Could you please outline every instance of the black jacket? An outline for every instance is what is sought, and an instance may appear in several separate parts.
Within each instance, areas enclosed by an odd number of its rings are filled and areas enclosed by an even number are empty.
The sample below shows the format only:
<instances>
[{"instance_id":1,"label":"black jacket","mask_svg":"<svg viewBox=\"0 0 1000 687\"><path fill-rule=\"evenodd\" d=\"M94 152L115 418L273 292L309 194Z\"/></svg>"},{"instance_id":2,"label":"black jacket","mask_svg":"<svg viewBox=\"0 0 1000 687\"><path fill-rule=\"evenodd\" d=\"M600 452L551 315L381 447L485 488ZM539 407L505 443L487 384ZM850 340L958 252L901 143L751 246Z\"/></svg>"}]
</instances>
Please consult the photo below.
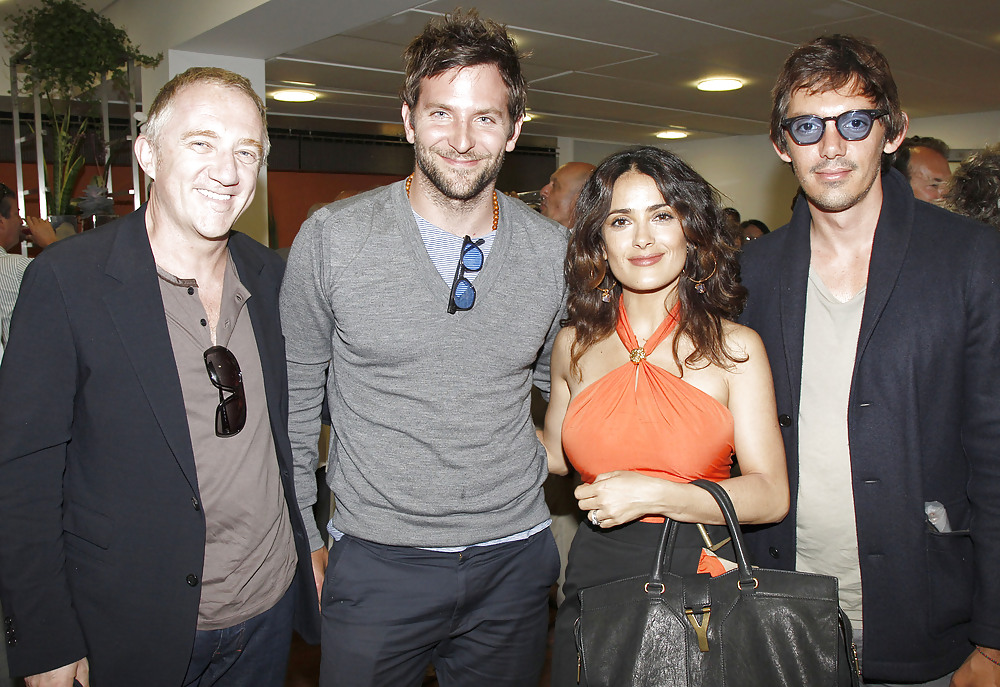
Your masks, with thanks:
<instances>
[{"instance_id":1,"label":"black jacket","mask_svg":"<svg viewBox=\"0 0 1000 687\"><path fill-rule=\"evenodd\" d=\"M971 642L1000 648L1000 233L915 199L906 180L894 169L882 178L884 200L874 239L848 411L848 425L862 582L865 676L870 680L901 682L930 680L957 668L972 650ZM769 355L788 464L792 500L790 514L779 524L753 528L748 540L761 566L791 569L795 563L795 532L798 479L797 428L807 277L810 258L810 206L800 198L789 225L747 246L741 270L750 299L740 320L760 333ZM946 506L954 533L938 534L925 521L924 502L939 501Z\"/></svg>"},{"instance_id":2,"label":"black jacket","mask_svg":"<svg viewBox=\"0 0 1000 687\"><path fill-rule=\"evenodd\" d=\"M142 208L119 221L49 248L30 266L24 278L0 375L0 579L9 664L14 675L36 674L88 656L94 685L176 687L184 677L196 629L206 530L181 390ZM241 280L254 296L247 303L261 359L272 432L299 558L296 576L298 629L308 640L318 640L318 606L305 533L294 495L287 427L287 379L277 303L284 263L278 256L246 236L233 233L228 246Z\"/></svg>"}]
</instances>

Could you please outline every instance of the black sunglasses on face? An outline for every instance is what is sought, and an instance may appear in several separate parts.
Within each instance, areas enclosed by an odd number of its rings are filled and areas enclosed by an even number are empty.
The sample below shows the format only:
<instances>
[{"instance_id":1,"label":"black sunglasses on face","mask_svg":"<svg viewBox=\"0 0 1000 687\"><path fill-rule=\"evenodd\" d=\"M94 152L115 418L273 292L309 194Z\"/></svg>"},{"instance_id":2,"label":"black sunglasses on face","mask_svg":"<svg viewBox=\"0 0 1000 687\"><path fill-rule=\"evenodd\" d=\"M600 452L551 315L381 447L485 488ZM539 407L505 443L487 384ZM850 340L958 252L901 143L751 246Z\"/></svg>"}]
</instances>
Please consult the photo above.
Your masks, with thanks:
<instances>
[{"instance_id":1,"label":"black sunglasses on face","mask_svg":"<svg viewBox=\"0 0 1000 687\"><path fill-rule=\"evenodd\" d=\"M834 121L837 131L844 140L851 141L859 141L865 139L871 131L875 120L888 114L887 110L849 110L837 116L821 117L815 115L803 115L782 120L781 125L787 131L794 142L798 145L811 145L820 141L824 134L827 121Z\"/></svg>"},{"instance_id":2,"label":"black sunglasses on face","mask_svg":"<svg viewBox=\"0 0 1000 687\"><path fill-rule=\"evenodd\" d=\"M484 239L473 241L467 234L464 239L454 281L451 290L448 308L448 314L455 314L458 310L465 311L470 310L475 303L476 293L470 280L465 277L465 272L477 272L483 268L484 256L479 246L483 243Z\"/></svg>"},{"instance_id":3,"label":"black sunglasses on face","mask_svg":"<svg viewBox=\"0 0 1000 687\"><path fill-rule=\"evenodd\" d=\"M226 347L216 345L204 351L205 363L211 383L219 390L220 402L216 410L215 425L216 436L229 437L236 435L244 428L246 420L246 402L240 367L234 355ZM226 398L225 392L232 394Z\"/></svg>"}]
</instances>

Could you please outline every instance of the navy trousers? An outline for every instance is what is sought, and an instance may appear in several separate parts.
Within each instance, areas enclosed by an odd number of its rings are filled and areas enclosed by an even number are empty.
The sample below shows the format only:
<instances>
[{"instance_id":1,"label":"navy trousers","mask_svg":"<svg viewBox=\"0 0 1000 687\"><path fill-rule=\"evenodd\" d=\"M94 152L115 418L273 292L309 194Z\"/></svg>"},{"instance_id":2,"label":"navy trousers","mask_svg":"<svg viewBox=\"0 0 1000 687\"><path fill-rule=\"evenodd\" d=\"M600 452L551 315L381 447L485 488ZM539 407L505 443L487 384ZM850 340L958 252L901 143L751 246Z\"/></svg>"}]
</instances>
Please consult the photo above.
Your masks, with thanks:
<instances>
[{"instance_id":1,"label":"navy trousers","mask_svg":"<svg viewBox=\"0 0 1000 687\"><path fill-rule=\"evenodd\" d=\"M538 683L546 651L549 591L559 572L559 557L549 529L524 540L485 547L471 547L459 553L442 553L413 548L381 545L345 535L332 546L323 592L322 657L320 683L321 687L407 687L421 684L429 664L433 664L441 687L535 687Z\"/></svg>"},{"instance_id":2,"label":"navy trousers","mask_svg":"<svg viewBox=\"0 0 1000 687\"><path fill-rule=\"evenodd\" d=\"M295 592L291 586L275 606L242 623L225 629L197 631L192 655L183 687L283 687L291 639Z\"/></svg>"}]
</instances>

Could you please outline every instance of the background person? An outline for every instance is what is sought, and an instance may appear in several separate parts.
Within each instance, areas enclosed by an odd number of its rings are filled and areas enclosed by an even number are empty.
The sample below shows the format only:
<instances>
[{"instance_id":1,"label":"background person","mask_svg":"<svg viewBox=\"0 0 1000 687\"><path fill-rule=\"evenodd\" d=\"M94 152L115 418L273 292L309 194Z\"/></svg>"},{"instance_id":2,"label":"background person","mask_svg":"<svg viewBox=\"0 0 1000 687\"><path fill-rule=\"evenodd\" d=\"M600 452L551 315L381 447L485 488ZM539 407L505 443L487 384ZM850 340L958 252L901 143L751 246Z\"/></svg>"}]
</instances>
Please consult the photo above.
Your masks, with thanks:
<instances>
[{"instance_id":1,"label":"background person","mask_svg":"<svg viewBox=\"0 0 1000 687\"><path fill-rule=\"evenodd\" d=\"M784 516L788 502L787 481L766 355L756 334L728 320L740 309L746 291L738 284L735 251L710 184L674 155L651 146L616 153L601 163L579 197L576 225L566 259L569 319L554 345L552 393L543 435L553 471L565 473L567 457L585 482L575 490L581 508L589 514L573 541L565 585L566 599L558 611L553 652L553 686L577 685L578 660L573 631L580 612L578 589L649 572L662 530L662 515L687 523L724 523L722 515L712 496L688 482L701 477L722 483L733 499L739 518L746 522L771 522ZM685 527L678 543L675 570L695 573L702 542L694 527ZM739 453L741 477L729 478L734 449Z\"/></svg>"},{"instance_id":2,"label":"background person","mask_svg":"<svg viewBox=\"0 0 1000 687\"><path fill-rule=\"evenodd\" d=\"M542 215L559 223L568 229L572 228L572 212L581 189L594 170L594 165L583 162L568 162L559 167L550 177L549 181L540 191L541 201L539 209Z\"/></svg>"},{"instance_id":3,"label":"background person","mask_svg":"<svg viewBox=\"0 0 1000 687\"><path fill-rule=\"evenodd\" d=\"M1000 229L1000 144L994 144L984 148L963 161L956 170L944 198L944 206L953 211Z\"/></svg>"},{"instance_id":4,"label":"background person","mask_svg":"<svg viewBox=\"0 0 1000 687\"><path fill-rule=\"evenodd\" d=\"M756 219L750 219L741 223L740 228L740 245L743 246L748 242L759 238L771 232L768 227L763 221Z\"/></svg>"},{"instance_id":5,"label":"background person","mask_svg":"<svg viewBox=\"0 0 1000 687\"><path fill-rule=\"evenodd\" d=\"M943 196L952 175L948 159L950 148L945 142L937 138L913 136L905 139L892 158L892 165L906 176L917 199L933 203L938 202Z\"/></svg>"},{"instance_id":6,"label":"background person","mask_svg":"<svg viewBox=\"0 0 1000 687\"><path fill-rule=\"evenodd\" d=\"M52 226L48 221L29 216L25 225L17 213L16 197L13 191L4 184L0 183L0 358L8 341L10 322L25 270L32 259L13 252L25 234L39 247L43 249L54 242L56 238Z\"/></svg>"}]
</instances>

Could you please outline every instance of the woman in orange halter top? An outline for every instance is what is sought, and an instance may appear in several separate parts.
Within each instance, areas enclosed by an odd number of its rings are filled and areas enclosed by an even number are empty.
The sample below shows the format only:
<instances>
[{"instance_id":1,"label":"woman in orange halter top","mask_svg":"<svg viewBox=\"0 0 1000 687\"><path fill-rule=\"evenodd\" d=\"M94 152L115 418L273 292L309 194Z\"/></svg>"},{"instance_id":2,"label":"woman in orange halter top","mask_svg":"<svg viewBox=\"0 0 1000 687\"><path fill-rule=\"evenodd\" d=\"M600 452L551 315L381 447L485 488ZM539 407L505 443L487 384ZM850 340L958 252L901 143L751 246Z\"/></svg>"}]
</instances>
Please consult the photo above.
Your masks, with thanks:
<instances>
[{"instance_id":1,"label":"woman in orange halter top","mask_svg":"<svg viewBox=\"0 0 1000 687\"><path fill-rule=\"evenodd\" d=\"M552 390L543 433L551 472L566 474L570 462L583 479L574 493L585 516L571 547L564 588L566 597L557 615L552 674L553 686L579 684L573 626L579 615L578 589L649 572L664 516L686 523L723 524L722 515L710 494L687 483L700 477L720 482L731 496L742 523L776 522L786 514L789 500L785 463L766 352L755 332L730 321L744 304L745 290L738 284L735 240L723 220L715 192L706 181L672 153L645 146L616 153L601 163L580 194L565 266L569 290L567 326L558 335L552 355ZM695 527L682 527L673 559L674 570L693 573L698 566L702 544ZM739 457L739 476L731 477L734 451Z\"/></svg>"}]
</instances>

